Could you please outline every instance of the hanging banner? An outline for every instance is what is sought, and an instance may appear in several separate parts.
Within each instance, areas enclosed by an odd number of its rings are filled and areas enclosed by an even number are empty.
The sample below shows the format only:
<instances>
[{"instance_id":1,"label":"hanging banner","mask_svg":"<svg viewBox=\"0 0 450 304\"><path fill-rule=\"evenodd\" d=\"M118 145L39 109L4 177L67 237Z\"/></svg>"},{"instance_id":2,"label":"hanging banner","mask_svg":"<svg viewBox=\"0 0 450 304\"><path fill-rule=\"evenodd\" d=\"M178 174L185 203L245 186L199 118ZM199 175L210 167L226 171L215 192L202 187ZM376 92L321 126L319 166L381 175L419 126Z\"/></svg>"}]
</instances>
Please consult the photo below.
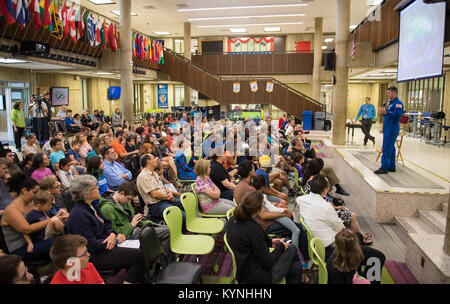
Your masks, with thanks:
<instances>
[{"instance_id":1,"label":"hanging banner","mask_svg":"<svg viewBox=\"0 0 450 304\"><path fill-rule=\"evenodd\" d=\"M158 88L157 92L158 98L158 108L161 109L168 109L168 84L158 84Z\"/></svg>"},{"instance_id":2,"label":"hanging banner","mask_svg":"<svg viewBox=\"0 0 450 304\"><path fill-rule=\"evenodd\" d=\"M250 87L252 92L257 92L258 90L258 86L257 81L254 81L250 82Z\"/></svg>"},{"instance_id":3,"label":"hanging banner","mask_svg":"<svg viewBox=\"0 0 450 304\"><path fill-rule=\"evenodd\" d=\"M273 82L269 81L266 83L266 92L271 93L273 92L274 84Z\"/></svg>"},{"instance_id":4,"label":"hanging banner","mask_svg":"<svg viewBox=\"0 0 450 304\"><path fill-rule=\"evenodd\" d=\"M233 85L233 92L237 94L238 93L240 92L240 83L238 82L234 82Z\"/></svg>"},{"instance_id":5,"label":"hanging banner","mask_svg":"<svg viewBox=\"0 0 450 304\"><path fill-rule=\"evenodd\" d=\"M238 38L236 39L228 38L228 47L227 51L230 53L253 52L259 53L261 52L268 53L274 51L274 37L269 37L255 38Z\"/></svg>"}]
</instances>

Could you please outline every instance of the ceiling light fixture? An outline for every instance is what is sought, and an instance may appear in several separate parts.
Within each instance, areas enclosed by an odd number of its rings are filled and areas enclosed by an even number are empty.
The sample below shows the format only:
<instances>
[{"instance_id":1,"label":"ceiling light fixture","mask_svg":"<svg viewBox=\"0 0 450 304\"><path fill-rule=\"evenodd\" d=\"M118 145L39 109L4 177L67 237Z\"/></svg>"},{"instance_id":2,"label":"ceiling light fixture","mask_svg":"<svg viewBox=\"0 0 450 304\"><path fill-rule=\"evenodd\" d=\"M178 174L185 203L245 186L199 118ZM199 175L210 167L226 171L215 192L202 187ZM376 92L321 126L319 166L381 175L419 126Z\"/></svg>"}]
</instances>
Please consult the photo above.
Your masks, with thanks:
<instances>
[{"instance_id":1,"label":"ceiling light fixture","mask_svg":"<svg viewBox=\"0 0 450 304\"><path fill-rule=\"evenodd\" d=\"M326 38L324 41L325 43L329 43L333 41L335 39L331 38Z\"/></svg>"},{"instance_id":2,"label":"ceiling light fixture","mask_svg":"<svg viewBox=\"0 0 450 304\"><path fill-rule=\"evenodd\" d=\"M112 13L118 16L120 16L120 11L119 10L115 10L113 11L112 12ZM131 12L131 16L137 16L137 14L133 12Z\"/></svg>"},{"instance_id":3,"label":"ceiling light fixture","mask_svg":"<svg viewBox=\"0 0 450 304\"><path fill-rule=\"evenodd\" d=\"M282 14L280 15L262 15L242 16L235 16L219 17L215 17L195 18L189 18L188 21L202 21L211 20L230 19L238 19L257 18L261 18L290 17L302 17L306 15L304 14Z\"/></svg>"},{"instance_id":4,"label":"ceiling light fixture","mask_svg":"<svg viewBox=\"0 0 450 304\"><path fill-rule=\"evenodd\" d=\"M15 59L9 58L0 58L0 63L7 64L24 63L28 62L27 61Z\"/></svg>"},{"instance_id":5,"label":"ceiling light fixture","mask_svg":"<svg viewBox=\"0 0 450 304\"><path fill-rule=\"evenodd\" d=\"M230 32L235 33L244 33L248 31L244 28L230 28L230 30L229 28Z\"/></svg>"},{"instance_id":6,"label":"ceiling light fixture","mask_svg":"<svg viewBox=\"0 0 450 304\"><path fill-rule=\"evenodd\" d=\"M264 30L264 32L280 32L281 30L281 28L279 27L265 27Z\"/></svg>"},{"instance_id":7,"label":"ceiling light fixture","mask_svg":"<svg viewBox=\"0 0 450 304\"><path fill-rule=\"evenodd\" d=\"M115 2L110 0L87 0L90 2L97 5L111 4L115 4Z\"/></svg>"},{"instance_id":8,"label":"ceiling light fixture","mask_svg":"<svg viewBox=\"0 0 450 304\"><path fill-rule=\"evenodd\" d=\"M93 74L98 75L112 75L115 73L107 72L93 72Z\"/></svg>"},{"instance_id":9,"label":"ceiling light fixture","mask_svg":"<svg viewBox=\"0 0 450 304\"><path fill-rule=\"evenodd\" d=\"M328 49L327 48L327 46L322 46L322 50Z\"/></svg>"},{"instance_id":10,"label":"ceiling light fixture","mask_svg":"<svg viewBox=\"0 0 450 304\"><path fill-rule=\"evenodd\" d=\"M349 29L350 27L350 30L354 30L357 26L358 25L350 25Z\"/></svg>"},{"instance_id":11,"label":"ceiling light fixture","mask_svg":"<svg viewBox=\"0 0 450 304\"><path fill-rule=\"evenodd\" d=\"M266 8L270 8L289 7L301 7L308 6L308 4L306 3L301 3L299 4L288 4L270 5L266 5L246 6L224 7L217 7L201 8L183 9L185 8L179 9L177 10L180 12L201 11L222 10L245 9Z\"/></svg>"},{"instance_id":12,"label":"ceiling light fixture","mask_svg":"<svg viewBox=\"0 0 450 304\"><path fill-rule=\"evenodd\" d=\"M279 25L296 25L303 24L303 22L292 22L290 23L272 23L254 24L246 24L228 25L209 25L197 26L197 28L214 28L233 27L237 27L256 26L260 26Z\"/></svg>"},{"instance_id":13,"label":"ceiling light fixture","mask_svg":"<svg viewBox=\"0 0 450 304\"><path fill-rule=\"evenodd\" d=\"M159 36L166 35L166 36L171 34L169 33L171 32L152 32L155 34Z\"/></svg>"}]
</instances>

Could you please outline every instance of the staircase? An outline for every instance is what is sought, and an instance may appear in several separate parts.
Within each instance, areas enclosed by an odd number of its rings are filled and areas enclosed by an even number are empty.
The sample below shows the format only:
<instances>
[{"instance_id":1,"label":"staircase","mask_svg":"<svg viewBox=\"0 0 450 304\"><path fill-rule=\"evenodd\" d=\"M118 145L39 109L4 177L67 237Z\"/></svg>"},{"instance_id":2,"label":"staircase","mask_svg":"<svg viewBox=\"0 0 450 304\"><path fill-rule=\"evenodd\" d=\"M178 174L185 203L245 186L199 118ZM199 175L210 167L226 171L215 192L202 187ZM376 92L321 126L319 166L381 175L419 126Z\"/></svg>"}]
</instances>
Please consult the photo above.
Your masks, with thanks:
<instances>
[{"instance_id":1,"label":"staircase","mask_svg":"<svg viewBox=\"0 0 450 304\"><path fill-rule=\"evenodd\" d=\"M165 48L164 55L164 64L160 66L160 71L165 73L177 81L181 82L195 90L205 95L221 104L270 104L301 119L303 111L321 112L326 112L326 105L319 102L288 86L271 77L257 77L251 78L245 77L225 78L207 71L187 58L169 49ZM273 93L266 93L266 82L271 80L274 84ZM233 82L240 82L240 93L233 93ZM250 88L250 82L257 81L258 87L257 92L252 92Z\"/></svg>"},{"instance_id":2,"label":"staircase","mask_svg":"<svg viewBox=\"0 0 450 304\"><path fill-rule=\"evenodd\" d=\"M444 253L443 249L448 207L448 203L443 203L440 210L418 210L416 217L406 217L396 216L395 221L399 228L408 235L408 241L406 247L406 254L405 261L411 271L421 284L450 284L450 256Z\"/></svg>"}]
</instances>

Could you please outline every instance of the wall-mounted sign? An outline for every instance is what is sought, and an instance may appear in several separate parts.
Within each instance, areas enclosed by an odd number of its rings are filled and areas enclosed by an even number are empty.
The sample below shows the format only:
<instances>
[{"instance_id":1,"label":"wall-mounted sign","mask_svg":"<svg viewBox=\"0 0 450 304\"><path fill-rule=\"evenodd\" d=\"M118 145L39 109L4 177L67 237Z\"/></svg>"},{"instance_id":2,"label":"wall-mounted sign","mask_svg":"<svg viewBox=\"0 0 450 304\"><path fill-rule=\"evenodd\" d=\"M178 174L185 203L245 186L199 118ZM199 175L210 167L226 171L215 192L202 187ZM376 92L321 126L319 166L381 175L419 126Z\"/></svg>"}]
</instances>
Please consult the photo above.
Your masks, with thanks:
<instances>
[{"instance_id":1,"label":"wall-mounted sign","mask_svg":"<svg viewBox=\"0 0 450 304\"><path fill-rule=\"evenodd\" d=\"M252 92L257 92L258 90L258 86L257 81L254 81L250 82L250 87Z\"/></svg>"},{"instance_id":2,"label":"wall-mounted sign","mask_svg":"<svg viewBox=\"0 0 450 304\"><path fill-rule=\"evenodd\" d=\"M240 83L238 82L234 82L233 85L233 92L237 94L238 93L240 92Z\"/></svg>"}]
</instances>

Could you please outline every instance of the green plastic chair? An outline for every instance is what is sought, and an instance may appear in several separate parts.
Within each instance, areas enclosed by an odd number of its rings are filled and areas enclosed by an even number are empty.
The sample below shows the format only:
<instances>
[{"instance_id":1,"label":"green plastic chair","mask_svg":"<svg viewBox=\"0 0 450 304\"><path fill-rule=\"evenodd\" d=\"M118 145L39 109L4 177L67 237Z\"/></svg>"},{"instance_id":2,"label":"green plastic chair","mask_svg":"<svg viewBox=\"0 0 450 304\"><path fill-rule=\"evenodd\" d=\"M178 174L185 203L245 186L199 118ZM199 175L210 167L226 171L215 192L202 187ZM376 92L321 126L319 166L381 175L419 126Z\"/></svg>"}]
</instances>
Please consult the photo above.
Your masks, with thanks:
<instances>
[{"instance_id":1,"label":"green plastic chair","mask_svg":"<svg viewBox=\"0 0 450 304\"><path fill-rule=\"evenodd\" d=\"M299 177L298 171L295 167L294 169L294 173L295 175L294 180L295 186L299 188L304 193L302 188L300 184L301 180Z\"/></svg>"},{"instance_id":2,"label":"green plastic chair","mask_svg":"<svg viewBox=\"0 0 450 304\"><path fill-rule=\"evenodd\" d=\"M227 234L225 232L224 237L224 242L226 246L226 247L230 253L232 258L232 264L233 266L231 279L230 283L233 283L238 284L238 282L236 278L237 268L236 260L235 257L234 253L231 248L228 242L227 238ZM286 284L286 281L284 277L278 284ZM272 252L274 249L275 248L270 248L270 252ZM232 210L231 208L229 211Z\"/></svg>"},{"instance_id":3,"label":"green plastic chair","mask_svg":"<svg viewBox=\"0 0 450 304\"><path fill-rule=\"evenodd\" d=\"M180 209L175 206L166 208L163 212L163 216L166 223L169 229L170 237L170 245L171 251L177 254L190 255L203 255L211 253L214 247L215 243L214 238L208 235L186 235L182 233L182 214Z\"/></svg>"},{"instance_id":4,"label":"green plastic chair","mask_svg":"<svg viewBox=\"0 0 450 304\"><path fill-rule=\"evenodd\" d=\"M236 207L237 207L237 203L233 197L233 202Z\"/></svg>"},{"instance_id":5,"label":"green plastic chair","mask_svg":"<svg viewBox=\"0 0 450 304\"><path fill-rule=\"evenodd\" d=\"M186 216L186 229L192 233L207 234L216 234L222 231L224 227L224 221L216 218L200 218L196 216L198 203L194 193L187 192L182 194L180 198L183 205ZM223 215L224 218L227 215Z\"/></svg>"},{"instance_id":6,"label":"green plastic chair","mask_svg":"<svg viewBox=\"0 0 450 304\"><path fill-rule=\"evenodd\" d=\"M232 217L234 212L234 208L230 209L229 209L226 214L226 217L228 221L231 217Z\"/></svg>"},{"instance_id":7,"label":"green plastic chair","mask_svg":"<svg viewBox=\"0 0 450 304\"><path fill-rule=\"evenodd\" d=\"M199 201L198 196L195 190L195 184L194 182L191 186L192 192L196 199L197 204L197 208L196 211L201 217L214 218L223 218L227 216L224 214L212 214L204 213L199 205Z\"/></svg>"},{"instance_id":8,"label":"green plastic chair","mask_svg":"<svg viewBox=\"0 0 450 304\"><path fill-rule=\"evenodd\" d=\"M313 259L312 260L313 254L311 243L311 241L314 237L312 233L308 227L305 223L303 217L300 217L300 222L306 230L307 232L308 251L308 253L311 259L314 263L314 264L318 265L319 264L315 263Z\"/></svg>"},{"instance_id":9,"label":"green plastic chair","mask_svg":"<svg viewBox=\"0 0 450 304\"><path fill-rule=\"evenodd\" d=\"M327 270L325 262L325 248L322 241L318 238L313 238L310 243L311 247L312 247L313 255L312 254L311 259L319 268L319 284L327 284L328 282L328 277Z\"/></svg>"}]
</instances>

